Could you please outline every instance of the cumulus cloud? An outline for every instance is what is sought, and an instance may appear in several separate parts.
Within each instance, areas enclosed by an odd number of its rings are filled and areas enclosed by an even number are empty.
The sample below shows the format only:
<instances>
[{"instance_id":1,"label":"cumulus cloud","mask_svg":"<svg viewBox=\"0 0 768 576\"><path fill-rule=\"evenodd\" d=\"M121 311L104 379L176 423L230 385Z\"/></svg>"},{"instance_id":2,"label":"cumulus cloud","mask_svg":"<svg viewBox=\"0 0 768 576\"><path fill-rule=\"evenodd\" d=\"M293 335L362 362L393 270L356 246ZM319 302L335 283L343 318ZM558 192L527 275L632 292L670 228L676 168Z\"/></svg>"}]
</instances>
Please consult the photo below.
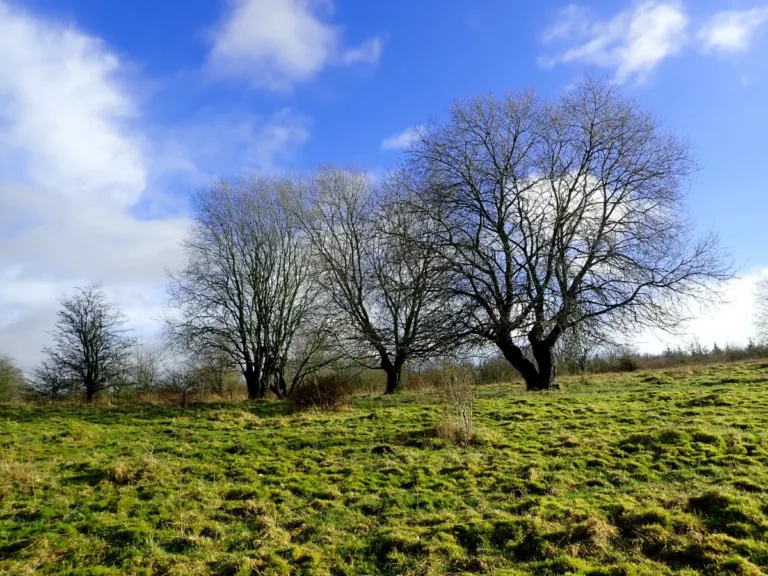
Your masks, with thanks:
<instances>
[{"instance_id":1,"label":"cumulus cloud","mask_svg":"<svg viewBox=\"0 0 768 576\"><path fill-rule=\"evenodd\" d=\"M557 20L545 29L541 36L541 40L546 43L558 40L576 37L582 37L588 35L591 25L589 15L585 7L575 4L570 4L559 11Z\"/></svg>"},{"instance_id":2,"label":"cumulus cloud","mask_svg":"<svg viewBox=\"0 0 768 576\"><path fill-rule=\"evenodd\" d=\"M727 282L723 291L724 304L713 305L692 303L691 311L699 314L684 327L682 335L670 335L648 332L635 341L640 351L658 353L669 347L675 348L696 341L710 349L716 342L721 348L728 344L744 346L751 339L755 339L757 335L756 314L756 296L758 283L762 279L768 279L768 266L751 270L744 274Z\"/></svg>"},{"instance_id":3,"label":"cumulus cloud","mask_svg":"<svg viewBox=\"0 0 768 576\"><path fill-rule=\"evenodd\" d=\"M620 82L634 81L643 82L664 60L677 54L685 43L688 18L680 2L651 0L635 4L631 9L621 12L606 20L598 20L591 18L585 9L575 5L571 5L562 10L558 21L544 31L542 38L543 43L561 43L565 45L557 54L539 58L541 66L550 67L562 63L578 63L610 69L615 72L615 81Z\"/></svg>"},{"instance_id":4,"label":"cumulus cloud","mask_svg":"<svg viewBox=\"0 0 768 576\"><path fill-rule=\"evenodd\" d=\"M77 285L101 283L109 296L123 309L137 335L155 335L164 299L166 268L177 268L184 260L178 245L190 225L183 212L163 206L138 208L148 199L157 205L174 200L163 190L169 182L184 190L207 184L220 172L245 170L268 171L287 159L308 137L308 120L288 110L267 116L237 114L201 117L180 127L154 127L141 117L132 85L124 79L125 64L98 39L69 26L9 6L0 1L0 187L0 352L14 356L27 368L39 359L41 348L48 343L60 297Z\"/></svg>"},{"instance_id":5,"label":"cumulus cloud","mask_svg":"<svg viewBox=\"0 0 768 576\"><path fill-rule=\"evenodd\" d=\"M363 63L375 64L379 61L384 45L384 38L377 36L364 41L360 46L347 50L342 54L340 60L342 64L349 65Z\"/></svg>"},{"instance_id":6,"label":"cumulus cloud","mask_svg":"<svg viewBox=\"0 0 768 576\"><path fill-rule=\"evenodd\" d=\"M120 79L121 63L100 41L67 26L42 20L0 3L0 112L3 137L0 141L0 224L3 246L0 256L0 349L29 366L47 341L58 297L76 283L103 282L126 307L135 305L134 326L147 324L141 301L164 282L164 267L179 262L178 243L188 224L181 218L158 221L138 220L129 212L144 190L148 178L141 135L134 131L137 115L136 105Z\"/></svg>"},{"instance_id":7,"label":"cumulus cloud","mask_svg":"<svg viewBox=\"0 0 768 576\"><path fill-rule=\"evenodd\" d=\"M410 127L399 133L391 135L383 140L381 144L381 149L384 151L397 151L406 149L416 141L418 137L419 126L413 126L415 127Z\"/></svg>"},{"instance_id":8,"label":"cumulus cloud","mask_svg":"<svg viewBox=\"0 0 768 576\"><path fill-rule=\"evenodd\" d=\"M241 78L250 81L255 87L278 91L290 90L294 85L311 80L329 65L348 65L360 63L376 63L380 58L384 41L382 37L369 38L358 46L349 48L343 45L341 28L330 21L333 10L332 0L232 0L229 10L214 31L212 48L208 57L207 68L213 76L223 78Z\"/></svg>"},{"instance_id":9,"label":"cumulus cloud","mask_svg":"<svg viewBox=\"0 0 768 576\"><path fill-rule=\"evenodd\" d=\"M273 173L292 161L310 135L311 119L287 108L270 115L259 115L250 113L214 114L203 114L188 120L182 125L162 128L157 136L157 144L152 162L153 169L163 177L178 176L189 186L196 187L208 184L217 177L243 172Z\"/></svg>"},{"instance_id":10,"label":"cumulus cloud","mask_svg":"<svg viewBox=\"0 0 768 576\"><path fill-rule=\"evenodd\" d=\"M710 17L700 29L698 33L698 38L705 52L730 53L743 52L748 50L759 29L768 22L768 6L741 11L726 11L717 13Z\"/></svg>"}]
</instances>

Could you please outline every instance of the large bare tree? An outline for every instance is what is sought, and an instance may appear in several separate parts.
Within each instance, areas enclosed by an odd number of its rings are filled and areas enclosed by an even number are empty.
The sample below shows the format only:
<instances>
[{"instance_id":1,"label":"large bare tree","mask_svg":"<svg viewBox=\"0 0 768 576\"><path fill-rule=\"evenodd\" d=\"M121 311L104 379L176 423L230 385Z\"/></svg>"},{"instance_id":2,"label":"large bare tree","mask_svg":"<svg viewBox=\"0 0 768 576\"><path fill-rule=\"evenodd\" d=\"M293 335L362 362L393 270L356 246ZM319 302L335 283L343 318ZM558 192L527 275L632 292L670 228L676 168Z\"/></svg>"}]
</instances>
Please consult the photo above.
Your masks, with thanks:
<instances>
[{"instance_id":1,"label":"large bare tree","mask_svg":"<svg viewBox=\"0 0 768 576\"><path fill-rule=\"evenodd\" d=\"M674 329L684 315L687 299L707 295L712 283L729 275L712 234L696 240L684 211L683 192L695 165L688 144L663 129L654 117L623 96L615 86L586 78L554 102L542 101L532 92L474 98L456 102L445 124L425 127L407 154L407 166L418 184L412 204L421 218L432 223L437 231L431 248L452 275L451 290L464 313L459 319L462 329L494 343L534 391L558 387L553 348L565 330L598 320L616 332L634 332L646 326ZM528 346L533 358L523 352Z\"/></svg>"},{"instance_id":2,"label":"large bare tree","mask_svg":"<svg viewBox=\"0 0 768 576\"><path fill-rule=\"evenodd\" d=\"M445 350L451 343L449 303L442 285L444 281L432 253L404 242L405 237L425 238L429 230L398 202L399 187L394 179L375 186L365 173L329 167L321 170L306 185L302 221L313 245L317 278L323 290L323 307L334 320L336 341L349 358L383 370L387 376L386 393L394 393L400 389L403 368L406 362L429 358Z\"/></svg>"},{"instance_id":3,"label":"large bare tree","mask_svg":"<svg viewBox=\"0 0 768 576\"><path fill-rule=\"evenodd\" d=\"M49 358L38 373L40 382L46 382L53 388L59 389L62 382L82 388L87 401L91 402L97 394L125 375L133 343L126 333L124 316L106 297L105 293L96 285L76 289L72 295L62 299L57 323L53 334L54 346L43 351ZM57 372L57 383L53 386L50 375Z\"/></svg>"},{"instance_id":4,"label":"large bare tree","mask_svg":"<svg viewBox=\"0 0 768 576\"><path fill-rule=\"evenodd\" d=\"M195 219L190 234L183 244L188 260L186 267L170 279L170 310L167 326L171 341L184 350L200 354L223 353L244 375L250 399L262 398L270 389L279 396L287 394L286 371L291 355L294 336L307 318L315 297L316 287L313 281L304 235L292 217L295 188L286 179L246 178L233 182L224 180L194 196Z\"/></svg>"}]
</instances>

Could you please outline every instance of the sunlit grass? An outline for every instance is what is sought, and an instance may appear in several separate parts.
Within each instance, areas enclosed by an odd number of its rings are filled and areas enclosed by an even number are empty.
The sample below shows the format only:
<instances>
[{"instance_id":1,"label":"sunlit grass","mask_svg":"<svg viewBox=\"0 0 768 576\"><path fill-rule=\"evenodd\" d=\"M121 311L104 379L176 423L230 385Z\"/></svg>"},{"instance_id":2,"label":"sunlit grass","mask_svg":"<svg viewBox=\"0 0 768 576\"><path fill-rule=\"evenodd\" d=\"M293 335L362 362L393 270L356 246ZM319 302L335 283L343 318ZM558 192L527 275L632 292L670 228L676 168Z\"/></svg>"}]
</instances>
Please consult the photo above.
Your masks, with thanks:
<instances>
[{"instance_id":1,"label":"sunlit grass","mask_svg":"<svg viewBox=\"0 0 768 576\"><path fill-rule=\"evenodd\" d=\"M527 395L518 384L482 387L474 409L478 441L462 447L434 433L444 411L428 392L389 398L358 397L349 411L286 414L279 403L208 405L184 409L154 406L36 407L19 405L0 407L0 574L432 574L455 573L536 574L762 574L768 565L768 364L753 363L565 379L563 392Z\"/></svg>"}]
</instances>

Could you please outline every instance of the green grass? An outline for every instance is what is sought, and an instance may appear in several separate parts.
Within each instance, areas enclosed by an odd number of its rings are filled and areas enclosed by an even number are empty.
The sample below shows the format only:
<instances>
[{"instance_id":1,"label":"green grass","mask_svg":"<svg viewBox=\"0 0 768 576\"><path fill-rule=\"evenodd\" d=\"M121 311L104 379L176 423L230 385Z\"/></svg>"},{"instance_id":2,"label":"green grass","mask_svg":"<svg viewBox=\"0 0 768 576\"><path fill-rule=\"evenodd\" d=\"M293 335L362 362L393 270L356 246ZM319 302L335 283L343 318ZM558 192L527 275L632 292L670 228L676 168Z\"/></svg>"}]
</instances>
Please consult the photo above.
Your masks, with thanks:
<instances>
[{"instance_id":1,"label":"green grass","mask_svg":"<svg viewBox=\"0 0 768 576\"><path fill-rule=\"evenodd\" d=\"M768 364L752 363L676 371L599 376L586 383L566 379L564 392L531 395L510 384L483 388L475 409L480 441L464 449L432 434L442 410L427 393L388 398L357 398L351 411L286 415L279 403L201 406L186 409L151 406L97 407L0 406L0 574L135 574L460 574L764 574L768 561ZM384 444L393 450L371 450Z\"/></svg>"}]
</instances>

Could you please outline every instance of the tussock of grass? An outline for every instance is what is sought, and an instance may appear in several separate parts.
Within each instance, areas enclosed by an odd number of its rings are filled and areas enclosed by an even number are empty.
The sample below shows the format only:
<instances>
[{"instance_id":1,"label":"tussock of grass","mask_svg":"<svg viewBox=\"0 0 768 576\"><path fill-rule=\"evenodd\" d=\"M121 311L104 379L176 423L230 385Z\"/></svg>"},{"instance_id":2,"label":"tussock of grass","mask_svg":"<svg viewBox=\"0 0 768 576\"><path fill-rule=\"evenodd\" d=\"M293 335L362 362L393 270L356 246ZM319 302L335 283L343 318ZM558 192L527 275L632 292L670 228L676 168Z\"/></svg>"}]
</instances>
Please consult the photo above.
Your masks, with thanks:
<instances>
[{"instance_id":1,"label":"tussock of grass","mask_svg":"<svg viewBox=\"0 0 768 576\"><path fill-rule=\"evenodd\" d=\"M0 461L0 498L17 493L28 495L34 493L35 488L42 480L43 472L31 462L20 462L10 459L2 458Z\"/></svg>"},{"instance_id":2,"label":"tussock of grass","mask_svg":"<svg viewBox=\"0 0 768 576\"><path fill-rule=\"evenodd\" d=\"M526 395L520 384L481 387L473 401L471 437L456 432L434 390L391 397L353 398L350 410L287 413L280 402L199 406L186 409L160 406L0 406L0 574L198 575L303 574L478 574L699 575L768 573L768 370L756 363L565 379L561 393Z\"/></svg>"},{"instance_id":3,"label":"tussock of grass","mask_svg":"<svg viewBox=\"0 0 768 576\"><path fill-rule=\"evenodd\" d=\"M463 425L452 418L441 418L435 429L435 435L448 441L461 446L465 446L482 444L482 437L479 431L475 428L469 428Z\"/></svg>"},{"instance_id":4,"label":"tussock of grass","mask_svg":"<svg viewBox=\"0 0 768 576\"><path fill-rule=\"evenodd\" d=\"M151 455L145 455L128 461L118 461L113 463L108 466L106 475L108 480L117 485L123 485L134 484L141 480L147 481L151 482L154 478L154 473L158 465L157 459Z\"/></svg>"}]
</instances>

